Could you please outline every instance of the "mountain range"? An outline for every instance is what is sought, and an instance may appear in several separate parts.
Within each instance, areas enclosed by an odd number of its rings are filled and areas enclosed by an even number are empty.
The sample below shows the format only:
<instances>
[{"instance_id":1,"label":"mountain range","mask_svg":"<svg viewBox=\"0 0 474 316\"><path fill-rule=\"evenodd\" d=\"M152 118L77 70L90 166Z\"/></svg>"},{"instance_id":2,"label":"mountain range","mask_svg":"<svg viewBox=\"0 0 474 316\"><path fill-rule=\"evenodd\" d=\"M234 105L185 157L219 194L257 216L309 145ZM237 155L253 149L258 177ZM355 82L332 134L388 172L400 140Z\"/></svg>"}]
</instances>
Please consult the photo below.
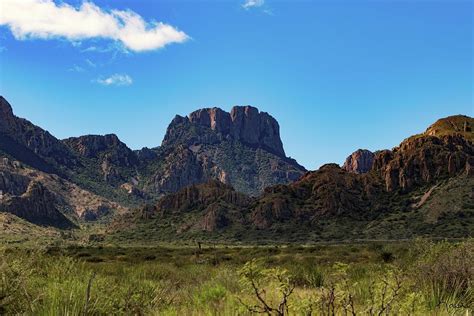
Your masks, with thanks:
<instances>
[{"instance_id":1,"label":"mountain range","mask_svg":"<svg viewBox=\"0 0 474 316\"><path fill-rule=\"evenodd\" d=\"M200 109L184 117L177 115L170 123L160 146L131 151L116 135L89 135L59 140L43 129L26 120L15 116L11 106L4 97L0 97L0 201L1 223L5 229L21 222L62 231L87 231L92 226L109 241L142 240L152 241L205 238L238 241L268 240L295 241L394 238L409 238L415 236L452 237L469 237L474 228L474 118L458 115L440 119L422 133L403 140L400 145L390 150L371 151L360 149L349 155L343 166L328 164L315 171L308 171L286 155L280 136L280 125L271 115L250 106L235 106L229 113L217 108Z\"/></svg>"}]
</instances>

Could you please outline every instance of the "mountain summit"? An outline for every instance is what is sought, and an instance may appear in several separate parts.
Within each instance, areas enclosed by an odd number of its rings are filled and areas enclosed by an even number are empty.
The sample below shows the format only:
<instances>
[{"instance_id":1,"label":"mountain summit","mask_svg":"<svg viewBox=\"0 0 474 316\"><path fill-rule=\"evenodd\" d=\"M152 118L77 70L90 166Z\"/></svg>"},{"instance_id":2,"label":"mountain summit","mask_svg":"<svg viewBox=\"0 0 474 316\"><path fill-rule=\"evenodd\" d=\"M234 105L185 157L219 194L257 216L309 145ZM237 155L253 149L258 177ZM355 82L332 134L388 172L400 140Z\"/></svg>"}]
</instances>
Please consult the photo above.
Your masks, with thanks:
<instances>
[{"instance_id":1,"label":"mountain summit","mask_svg":"<svg viewBox=\"0 0 474 316\"><path fill-rule=\"evenodd\" d=\"M185 118L178 118L179 122L187 121L191 124L194 124L208 128L217 133L221 134L223 138L232 139L253 147L259 147L285 158L285 154L280 136L280 128L278 123L272 116L265 112L260 112L257 108L250 106L234 106L230 113L226 112L219 108L206 108L195 111L190 114ZM172 139L172 135L167 134L163 144L169 143ZM171 124L170 129L174 128Z\"/></svg>"}]
</instances>

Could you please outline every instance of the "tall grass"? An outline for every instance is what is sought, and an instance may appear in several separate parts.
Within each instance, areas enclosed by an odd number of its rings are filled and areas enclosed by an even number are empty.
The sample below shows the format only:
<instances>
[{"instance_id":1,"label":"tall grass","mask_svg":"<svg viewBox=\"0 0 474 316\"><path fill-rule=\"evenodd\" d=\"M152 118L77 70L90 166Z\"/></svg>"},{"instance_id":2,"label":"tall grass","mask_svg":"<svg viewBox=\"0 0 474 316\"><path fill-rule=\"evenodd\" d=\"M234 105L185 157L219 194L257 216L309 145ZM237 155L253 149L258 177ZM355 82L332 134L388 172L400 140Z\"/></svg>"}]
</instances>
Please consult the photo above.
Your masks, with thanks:
<instances>
[{"instance_id":1,"label":"tall grass","mask_svg":"<svg viewBox=\"0 0 474 316\"><path fill-rule=\"evenodd\" d=\"M253 287L249 285L249 277L258 277L255 283L266 302L277 310L285 293L287 301L282 309L284 315L459 315L473 312L473 277L474 247L472 241L457 243L417 241L400 247L346 246L333 246L273 248L226 248L204 249L198 257L191 249L159 249L153 250L123 249L83 249L73 254L66 250L52 251L17 249L0 249L0 315L252 315L251 308L260 304ZM251 273L245 273L245 261L252 257L258 259Z\"/></svg>"}]
</instances>

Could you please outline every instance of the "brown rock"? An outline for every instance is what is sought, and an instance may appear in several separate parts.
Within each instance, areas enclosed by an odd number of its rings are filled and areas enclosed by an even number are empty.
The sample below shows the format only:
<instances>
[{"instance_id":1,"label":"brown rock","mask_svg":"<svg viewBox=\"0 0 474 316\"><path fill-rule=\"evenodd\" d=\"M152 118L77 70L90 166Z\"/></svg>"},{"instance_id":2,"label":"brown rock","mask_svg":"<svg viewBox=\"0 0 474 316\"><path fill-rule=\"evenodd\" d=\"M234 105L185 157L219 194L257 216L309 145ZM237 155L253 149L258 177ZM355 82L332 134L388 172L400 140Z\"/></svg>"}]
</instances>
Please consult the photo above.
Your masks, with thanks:
<instances>
[{"instance_id":1,"label":"brown rock","mask_svg":"<svg viewBox=\"0 0 474 316\"><path fill-rule=\"evenodd\" d=\"M28 186L26 192L19 196L13 196L0 200L0 209L36 224L49 226L53 226L61 228L70 228L76 226L70 221L56 208L57 202L56 197L39 182L32 181Z\"/></svg>"},{"instance_id":2,"label":"brown rock","mask_svg":"<svg viewBox=\"0 0 474 316\"><path fill-rule=\"evenodd\" d=\"M385 151L380 152L376 155L374 163L374 170L380 174L385 182L386 191L391 191L398 190L407 191L418 185L428 184L440 178L454 176L463 172L466 170L466 161L474 155L474 145L462 136L458 135L448 135L438 136L422 135L409 138L403 142L391 152Z\"/></svg>"},{"instance_id":3,"label":"brown rock","mask_svg":"<svg viewBox=\"0 0 474 316\"><path fill-rule=\"evenodd\" d=\"M359 149L350 155L346 160L342 168L347 171L353 173L360 174L369 172L372 168L374 160L375 154L368 150L363 149Z\"/></svg>"}]
</instances>

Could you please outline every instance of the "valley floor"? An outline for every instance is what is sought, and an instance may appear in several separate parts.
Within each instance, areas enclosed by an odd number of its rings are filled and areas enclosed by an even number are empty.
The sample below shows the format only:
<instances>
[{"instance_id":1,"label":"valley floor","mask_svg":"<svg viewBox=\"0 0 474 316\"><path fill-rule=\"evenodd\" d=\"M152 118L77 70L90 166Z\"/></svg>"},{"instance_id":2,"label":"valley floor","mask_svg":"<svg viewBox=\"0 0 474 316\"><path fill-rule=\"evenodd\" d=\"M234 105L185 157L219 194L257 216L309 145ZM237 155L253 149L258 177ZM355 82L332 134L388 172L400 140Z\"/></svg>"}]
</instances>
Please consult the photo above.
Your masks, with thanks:
<instances>
[{"instance_id":1,"label":"valley floor","mask_svg":"<svg viewBox=\"0 0 474 316\"><path fill-rule=\"evenodd\" d=\"M251 315L257 313L282 315L471 315L474 301L473 280L474 242L470 240L458 242L415 240L406 242L380 242L344 244L249 246L229 246L207 244L171 245L156 247L127 247L87 246L40 247L5 245L0 247L0 314L55 315L101 315L110 314L137 315Z\"/></svg>"}]
</instances>

